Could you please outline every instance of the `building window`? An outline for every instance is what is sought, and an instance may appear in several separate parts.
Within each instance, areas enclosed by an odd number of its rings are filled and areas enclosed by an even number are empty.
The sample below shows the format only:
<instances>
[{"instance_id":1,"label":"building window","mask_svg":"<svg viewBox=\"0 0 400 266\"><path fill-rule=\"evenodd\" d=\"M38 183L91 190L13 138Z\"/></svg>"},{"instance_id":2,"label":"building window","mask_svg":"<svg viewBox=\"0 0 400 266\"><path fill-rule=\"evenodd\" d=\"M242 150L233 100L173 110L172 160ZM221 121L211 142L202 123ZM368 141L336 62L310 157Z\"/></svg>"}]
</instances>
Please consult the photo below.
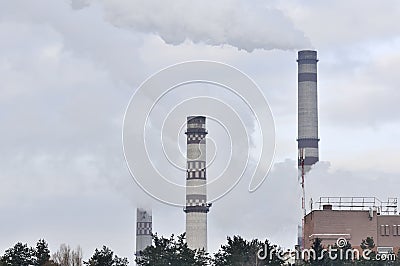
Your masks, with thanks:
<instances>
[{"instance_id":1,"label":"building window","mask_svg":"<svg viewBox=\"0 0 400 266\"><path fill-rule=\"evenodd\" d=\"M393 225L393 235L396 236L397 234L397 225Z\"/></svg>"},{"instance_id":2,"label":"building window","mask_svg":"<svg viewBox=\"0 0 400 266\"><path fill-rule=\"evenodd\" d=\"M386 253L385 254L393 253L393 247L377 247L377 252L380 254Z\"/></svg>"},{"instance_id":3,"label":"building window","mask_svg":"<svg viewBox=\"0 0 400 266\"><path fill-rule=\"evenodd\" d=\"M383 225L381 225L381 236L384 236L385 234L385 226Z\"/></svg>"},{"instance_id":4,"label":"building window","mask_svg":"<svg viewBox=\"0 0 400 266\"><path fill-rule=\"evenodd\" d=\"M389 225L385 225L385 235L388 236L390 235Z\"/></svg>"}]
</instances>

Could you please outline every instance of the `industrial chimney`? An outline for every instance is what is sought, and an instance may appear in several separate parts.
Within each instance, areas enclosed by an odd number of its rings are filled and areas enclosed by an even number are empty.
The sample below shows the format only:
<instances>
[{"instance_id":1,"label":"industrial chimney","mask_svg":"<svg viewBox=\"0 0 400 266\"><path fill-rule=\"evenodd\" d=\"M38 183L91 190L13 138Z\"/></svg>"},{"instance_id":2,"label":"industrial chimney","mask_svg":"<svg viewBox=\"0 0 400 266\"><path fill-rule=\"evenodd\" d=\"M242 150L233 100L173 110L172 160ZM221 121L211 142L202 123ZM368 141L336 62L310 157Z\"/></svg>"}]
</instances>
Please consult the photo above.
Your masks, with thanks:
<instances>
[{"instance_id":1,"label":"industrial chimney","mask_svg":"<svg viewBox=\"0 0 400 266\"><path fill-rule=\"evenodd\" d=\"M304 50L298 52L298 126L298 167L300 176L302 191L302 198L301 202L303 214L302 219L302 225L297 229L299 230L298 245L300 248L304 248L305 243L304 228L304 218L307 212L305 204L306 200L305 185L305 175L311 169L312 165L319 161L319 155L318 144L319 140L318 135L318 115L317 92L317 52L310 50Z\"/></svg>"},{"instance_id":2,"label":"industrial chimney","mask_svg":"<svg viewBox=\"0 0 400 266\"><path fill-rule=\"evenodd\" d=\"M318 144L319 140L318 135L318 115L317 92L317 51L309 50L298 51L298 133L298 140L299 160L298 165L300 170L303 166L306 173L310 170L312 165L319 161L319 155Z\"/></svg>"},{"instance_id":3,"label":"industrial chimney","mask_svg":"<svg viewBox=\"0 0 400 266\"><path fill-rule=\"evenodd\" d=\"M193 249L202 249L207 250L207 214L211 205L207 203L206 176L206 140L205 138L207 134L206 127L206 118L202 116L189 116L187 119L187 129L186 133L187 137L187 162L186 185L186 206L184 210L186 214L186 237L188 246Z\"/></svg>"},{"instance_id":4,"label":"industrial chimney","mask_svg":"<svg viewBox=\"0 0 400 266\"><path fill-rule=\"evenodd\" d=\"M151 210L141 209L143 208L137 208L137 215L136 219L137 223L136 228L136 256L140 256L140 252L144 250L146 247L151 246L152 242L152 215Z\"/></svg>"}]
</instances>

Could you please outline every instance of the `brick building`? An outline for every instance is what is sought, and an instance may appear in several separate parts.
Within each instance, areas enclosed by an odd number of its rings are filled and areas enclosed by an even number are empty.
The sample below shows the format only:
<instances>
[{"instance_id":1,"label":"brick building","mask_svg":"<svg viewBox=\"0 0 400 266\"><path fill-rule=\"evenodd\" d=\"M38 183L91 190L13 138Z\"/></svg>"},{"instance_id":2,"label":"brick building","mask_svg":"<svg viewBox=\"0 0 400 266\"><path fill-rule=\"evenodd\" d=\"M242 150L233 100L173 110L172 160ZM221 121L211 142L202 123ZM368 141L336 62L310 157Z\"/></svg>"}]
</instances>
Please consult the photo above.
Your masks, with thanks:
<instances>
[{"instance_id":1,"label":"brick building","mask_svg":"<svg viewBox=\"0 0 400 266\"><path fill-rule=\"evenodd\" d=\"M304 248L309 249L315 238L321 238L323 246L334 245L338 238L344 238L355 248L360 249L361 242L368 237L373 237L377 251L380 252L393 252L397 253L400 247L400 215L397 214L397 199L391 198L386 202L382 202L375 198L352 198L338 197L336 198L321 198L319 202L320 208L312 211L305 216L304 223Z\"/></svg>"}]
</instances>

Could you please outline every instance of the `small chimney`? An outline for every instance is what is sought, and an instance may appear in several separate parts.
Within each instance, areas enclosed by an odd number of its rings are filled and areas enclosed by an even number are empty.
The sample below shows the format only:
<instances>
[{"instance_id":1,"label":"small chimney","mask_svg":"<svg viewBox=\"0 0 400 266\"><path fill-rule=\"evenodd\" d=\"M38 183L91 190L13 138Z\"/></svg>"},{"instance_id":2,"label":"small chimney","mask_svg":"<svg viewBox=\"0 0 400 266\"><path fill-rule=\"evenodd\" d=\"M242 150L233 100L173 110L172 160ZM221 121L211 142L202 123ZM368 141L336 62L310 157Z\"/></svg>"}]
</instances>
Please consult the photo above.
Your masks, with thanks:
<instances>
[{"instance_id":1,"label":"small chimney","mask_svg":"<svg viewBox=\"0 0 400 266\"><path fill-rule=\"evenodd\" d=\"M323 205L323 210L332 210L332 205L330 204L327 204Z\"/></svg>"}]
</instances>

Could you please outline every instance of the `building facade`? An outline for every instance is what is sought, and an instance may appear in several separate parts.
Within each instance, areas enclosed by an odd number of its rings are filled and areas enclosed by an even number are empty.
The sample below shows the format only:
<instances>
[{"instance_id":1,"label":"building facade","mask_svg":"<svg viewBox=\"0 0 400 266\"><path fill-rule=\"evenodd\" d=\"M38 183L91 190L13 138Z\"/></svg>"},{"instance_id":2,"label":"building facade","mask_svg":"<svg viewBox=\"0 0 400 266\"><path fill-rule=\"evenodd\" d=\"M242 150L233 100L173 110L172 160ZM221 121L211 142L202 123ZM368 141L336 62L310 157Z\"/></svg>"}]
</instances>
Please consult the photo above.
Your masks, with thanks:
<instances>
[{"instance_id":1,"label":"building facade","mask_svg":"<svg viewBox=\"0 0 400 266\"><path fill-rule=\"evenodd\" d=\"M388 212L383 210L386 207L368 207L365 211L357 207L342 207L339 209L330 204L325 204L321 209L312 211L305 216L304 226L305 248L310 249L315 238L321 239L324 246L334 245L339 238L344 238L351 244L353 248L361 249L360 247L362 240L371 237L374 239L375 247L378 252L393 252L397 254L400 247L400 215L398 215L394 205L392 210Z\"/></svg>"}]
</instances>

